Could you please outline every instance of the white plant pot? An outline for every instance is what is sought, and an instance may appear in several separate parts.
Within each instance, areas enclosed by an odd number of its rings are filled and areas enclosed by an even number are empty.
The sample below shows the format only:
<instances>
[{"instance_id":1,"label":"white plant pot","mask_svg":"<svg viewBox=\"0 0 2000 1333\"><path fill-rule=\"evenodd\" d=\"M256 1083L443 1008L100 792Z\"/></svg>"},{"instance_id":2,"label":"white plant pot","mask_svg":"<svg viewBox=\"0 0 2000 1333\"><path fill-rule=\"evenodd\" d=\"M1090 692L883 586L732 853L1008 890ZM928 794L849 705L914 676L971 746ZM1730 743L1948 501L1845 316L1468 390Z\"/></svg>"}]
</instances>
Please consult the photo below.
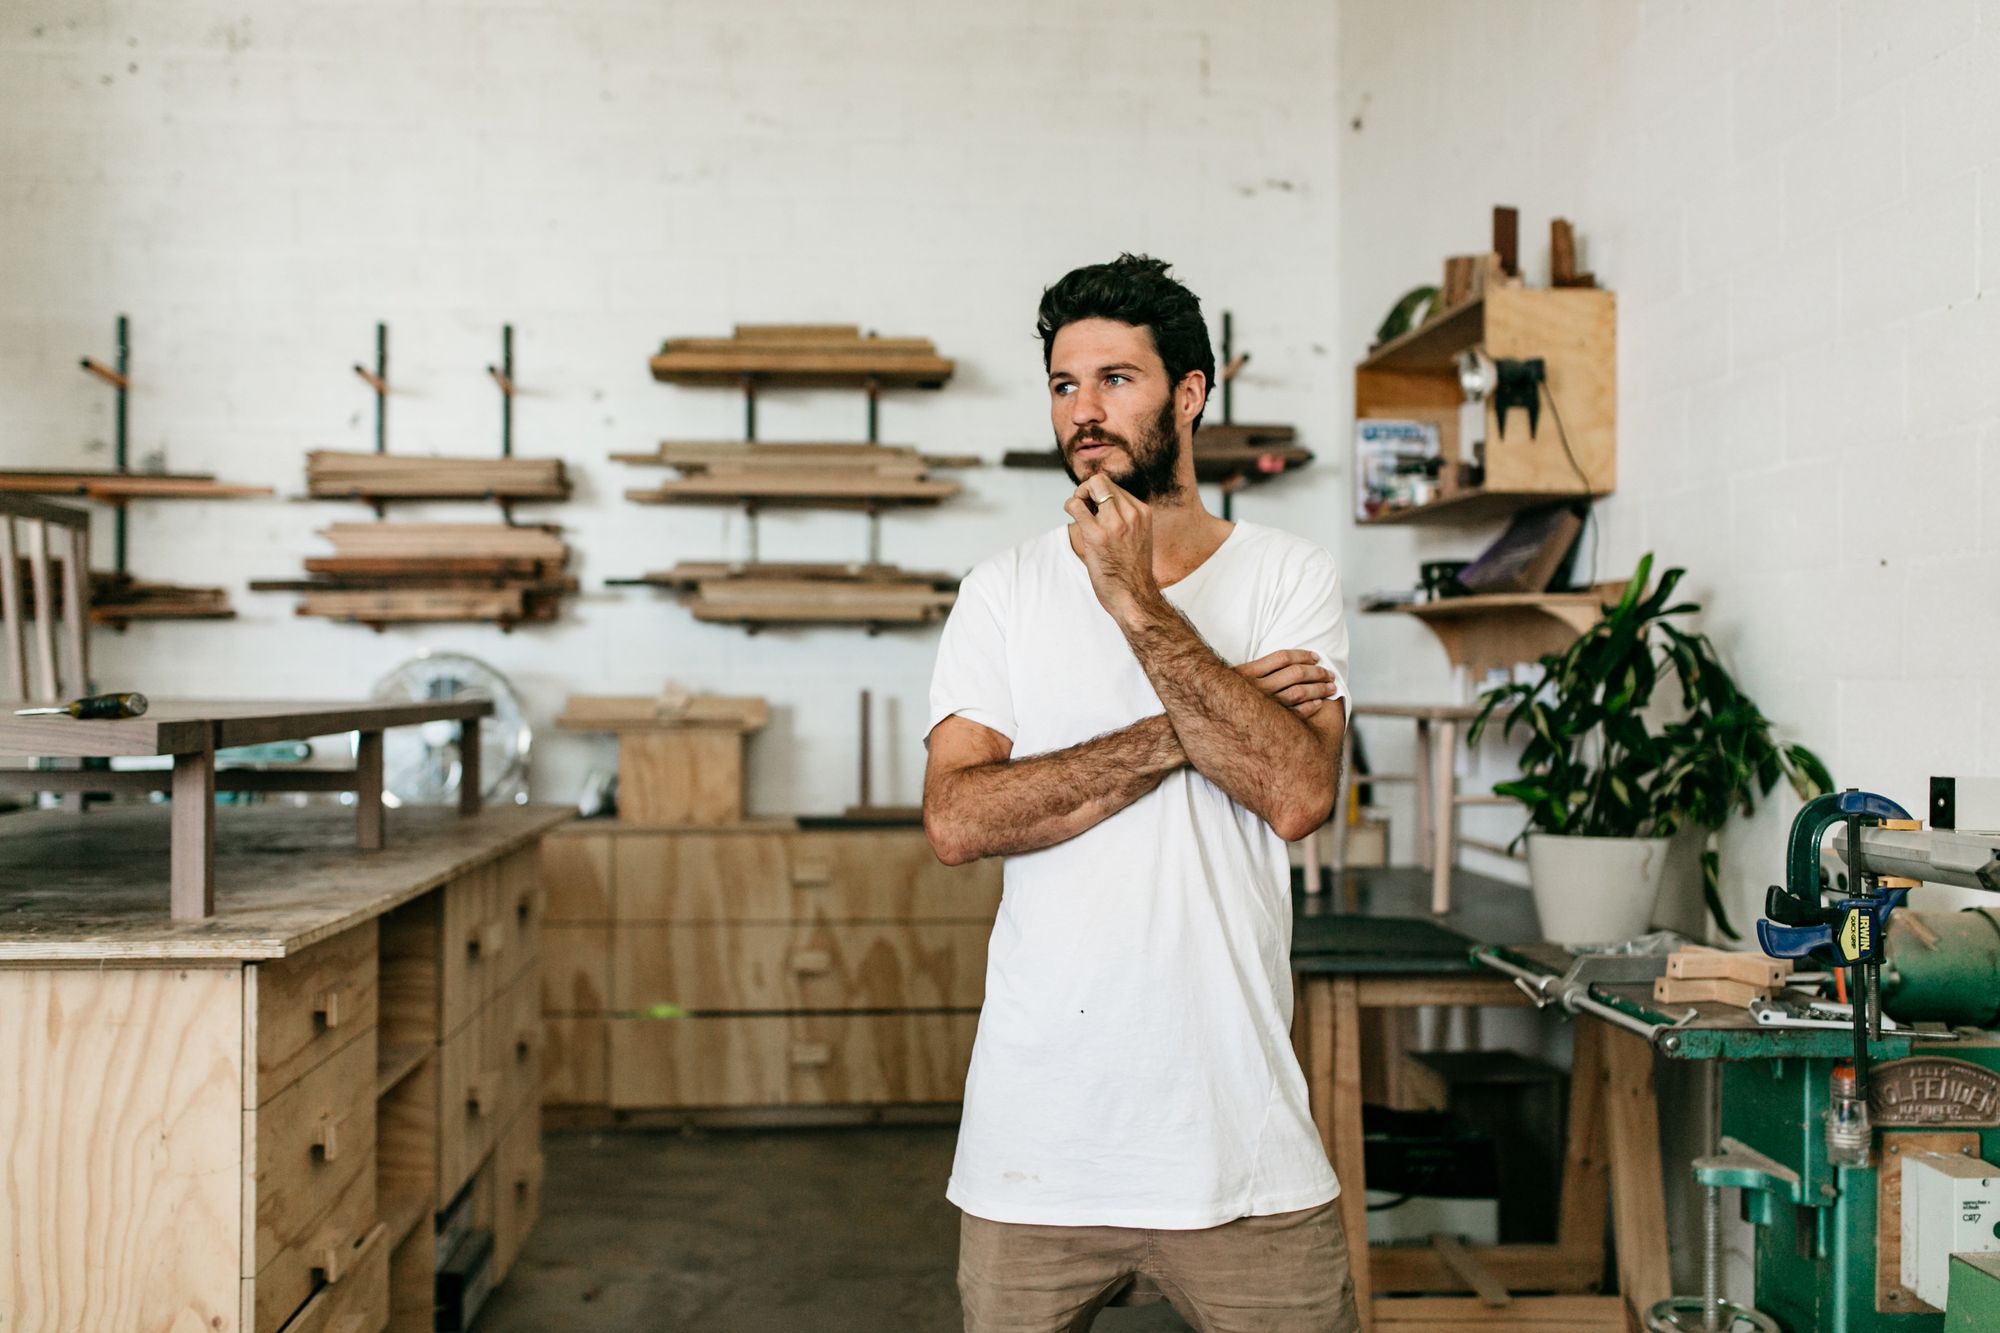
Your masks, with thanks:
<instances>
[{"instance_id":1,"label":"white plant pot","mask_svg":"<svg viewBox=\"0 0 2000 1333\"><path fill-rule=\"evenodd\" d=\"M1627 838L1529 834L1526 842L1532 894L1544 937L1551 942L1574 946L1618 943L1646 932L1668 863L1671 838Z\"/></svg>"}]
</instances>

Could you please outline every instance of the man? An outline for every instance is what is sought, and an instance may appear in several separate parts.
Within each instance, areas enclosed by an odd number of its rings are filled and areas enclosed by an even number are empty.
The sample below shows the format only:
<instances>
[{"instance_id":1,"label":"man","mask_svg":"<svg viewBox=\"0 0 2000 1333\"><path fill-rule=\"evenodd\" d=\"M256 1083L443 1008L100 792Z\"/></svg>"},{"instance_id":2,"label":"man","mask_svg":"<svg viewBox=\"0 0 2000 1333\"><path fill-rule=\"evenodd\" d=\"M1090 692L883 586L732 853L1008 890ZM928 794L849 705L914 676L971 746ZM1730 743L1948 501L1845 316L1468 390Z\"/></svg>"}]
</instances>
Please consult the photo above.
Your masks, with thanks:
<instances>
[{"instance_id":1,"label":"man","mask_svg":"<svg viewBox=\"0 0 2000 1333\"><path fill-rule=\"evenodd\" d=\"M1291 912L1287 848L1329 817L1344 724L1347 641L1335 568L1324 550L1279 531L1208 515L1196 491L1191 448L1215 367L1198 300L1158 261L1129 255L1072 272L1044 293L1039 318L1057 444L1076 488L1064 506L1071 522L979 565L966 579L943 636L932 689L924 811L929 842L947 864L1005 855L1005 892L990 942L987 984L948 1197L963 1211L959 1279L967 1333L1047 1333L1088 1328L1097 1310L1143 1274L1203 1333L1344 1333L1357 1327L1334 1177L1308 1113L1305 1084L1289 1041Z\"/></svg>"}]
</instances>

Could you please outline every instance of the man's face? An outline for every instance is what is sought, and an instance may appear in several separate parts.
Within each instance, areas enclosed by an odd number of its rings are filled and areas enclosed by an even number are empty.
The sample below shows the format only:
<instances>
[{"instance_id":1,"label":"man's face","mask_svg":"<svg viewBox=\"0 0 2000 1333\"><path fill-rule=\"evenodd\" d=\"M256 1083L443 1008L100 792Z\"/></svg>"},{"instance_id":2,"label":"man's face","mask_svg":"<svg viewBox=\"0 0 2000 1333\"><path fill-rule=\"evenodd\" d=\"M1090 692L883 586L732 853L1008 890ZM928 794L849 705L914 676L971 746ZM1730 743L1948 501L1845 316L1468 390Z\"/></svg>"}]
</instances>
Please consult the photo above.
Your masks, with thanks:
<instances>
[{"instance_id":1,"label":"man's face","mask_svg":"<svg viewBox=\"0 0 2000 1333\"><path fill-rule=\"evenodd\" d=\"M1097 317L1068 324L1055 335L1048 366L1052 425L1064 465L1073 483L1095 475L1106 475L1142 502L1170 499L1179 493L1180 428L1173 387L1148 329Z\"/></svg>"}]
</instances>

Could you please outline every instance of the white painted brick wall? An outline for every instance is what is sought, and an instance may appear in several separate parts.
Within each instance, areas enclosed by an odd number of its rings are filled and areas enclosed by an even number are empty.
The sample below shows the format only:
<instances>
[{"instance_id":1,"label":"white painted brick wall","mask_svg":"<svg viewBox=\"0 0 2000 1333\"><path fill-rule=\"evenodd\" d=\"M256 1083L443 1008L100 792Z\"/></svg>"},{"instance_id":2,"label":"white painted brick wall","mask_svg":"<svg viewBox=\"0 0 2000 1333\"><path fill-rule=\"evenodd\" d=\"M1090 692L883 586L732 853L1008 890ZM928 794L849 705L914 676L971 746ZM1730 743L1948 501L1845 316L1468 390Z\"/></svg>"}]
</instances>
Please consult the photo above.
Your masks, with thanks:
<instances>
[{"instance_id":1,"label":"white painted brick wall","mask_svg":"<svg viewBox=\"0 0 2000 1333\"><path fill-rule=\"evenodd\" d=\"M109 395L74 367L79 354L108 355L115 314L134 318L133 452L298 494L309 447L371 447L370 396L347 368L371 357L374 320L391 323L390 444L400 451L474 455L497 447L497 395L483 374L507 320L517 327L517 449L570 460L578 498L545 513L570 526L586 591L558 626L515 632L444 628L374 633L294 618L292 597L244 592L248 578L295 576L321 525L366 517L356 506L271 501L136 509L131 546L143 574L231 586L242 615L235 624L142 626L97 646L103 676L159 692L348 695L426 645L485 656L523 689L538 727L536 795L568 801L585 769L610 763L609 742L557 734L549 724L570 690L646 692L664 681L771 696L776 719L754 748L752 807L768 813L838 809L854 799L854 696L868 685L887 706L878 742L878 800L918 798L922 715L935 634L762 634L697 625L682 608L642 590L603 591L603 578L744 551L740 517L627 504L621 492L651 476L607 461L666 437L729 437L742 423L734 394L653 385L644 361L665 334L725 332L734 321L840 321L933 338L961 367L949 389L884 401L884 439L992 457L1048 438L1033 315L1041 288L1071 266L1135 248L1170 258L1215 312L1228 307L1254 360L1237 387L1238 418L1297 421L1328 462L1241 501L1239 512L1336 544L1345 507L1345 352L1337 344L1337 18L1329 6L1286 0L1227 13L1193 0L1118 0L1086 10L1045 0L988 10L890 0L835 7L802 3L280 3L16 0L0 18L0 466L102 464L111 428ZM886 559L956 569L1061 519L1059 473L969 472L964 500L885 523ZM859 438L866 422L859 395L766 395L759 427L765 438ZM863 519L830 514L770 516L762 534L767 558L861 558ZM437 506L406 516L486 518L477 507Z\"/></svg>"},{"instance_id":2,"label":"white painted brick wall","mask_svg":"<svg viewBox=\"0 0 2000 1333\"><path fill-rule=\"evenodd\" d=\"M1441 256L1483 247L1492 203L1521 207L1524 263L1533 282L1546 280L1548 217L1569 216L1579 227L1583 264L1620 295L1620 492L1601 506L1604 575L1620 574L1643 549L1686 567L1715 634L1749 689L1790 734L1822 751L1840 779L1918 801L1931 771L2000 771L2000 682L1991 669L2000 569L2000 234L2000 7L1968 0L1708 3L1480 5L1347 0L1341 24L1343 120L1342 183L1343 357L1358 357L1382 311L1408 286L1435 279ZM1363 618L1354 645L1361 697L1437 698L1452 688L1439 651L1414 671L1403 629ZM1343 552L1353 589L1408 583L1417 559L1476 551L1485 536L1351 530ZM1732 830L1724 852L1734 915L1747 919L1774 871L1791 806L1785 802ZM1508 769L1498 754L1482 762L1482 781Z\"/></svg>"}]
</instances>

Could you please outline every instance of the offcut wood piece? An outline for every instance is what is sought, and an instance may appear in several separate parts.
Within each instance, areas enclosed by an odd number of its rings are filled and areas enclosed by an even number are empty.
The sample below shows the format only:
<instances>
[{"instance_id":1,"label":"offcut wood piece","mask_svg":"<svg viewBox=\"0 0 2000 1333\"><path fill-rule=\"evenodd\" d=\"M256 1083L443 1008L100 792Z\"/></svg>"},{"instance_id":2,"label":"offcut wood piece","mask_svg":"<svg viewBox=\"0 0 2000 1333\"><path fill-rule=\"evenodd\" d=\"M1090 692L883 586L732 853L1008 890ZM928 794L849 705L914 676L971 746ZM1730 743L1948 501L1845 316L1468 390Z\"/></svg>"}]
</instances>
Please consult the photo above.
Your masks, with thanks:
<instances>
[{"instance_id":1,"label":"offcut wood piece","mask_svg":"<svg viewBox=\"0 0 2000 1333\"><path fill-rule=\"evenodd\" d=\"M1666 978L1680 980L1718 979L1734 981L1757 988L1768 989L1784 984L1794 970L1793 960L1771 958L1761 954L1701 947L1691 947L1675 951L1668 956Z\"/></svg>"},{"instance_id":2,"label":"offcut wood piece","mask_svg":"<svg viewBox=\"0 0 2000 1333\"><path fill-rule=\"evenodd\" d=\"M693 384L738 384L748 378L775 383L803 385L864 385L871 380L883 387L940 388L952 375L955 363L939 356L929 339L865 337L857 327L842 325L738 325L732 338L675 337L667 340L649 364L657 381Z\"/></svg>"},{"instance_id":3,"label":"offcut wood piece","mask_svg":"<svg viewBox=\"0 0 2000 1333\"><path fill-rule=\"evenodd\" d=\"M768 723L768 706L763 699L696 696L672 687L656 698L574 696L558 723L568 729L615 732L619 746L619 818L627 823L725 825L742 821L747 737Z\"/></svg>"},{"instance_id":4,"label":"offcut wood piece","mask_svg":"<svg viewBox=\"0 0 2000 1333\"><path fill-rule=\"evenodd\" d=\"M561 459L518 458L430 457L322 450L309 452L307 464L308 491L314 498L347 498L372 501L431 499L565 500L572 490Z\"/></svg>"},{"instance_id":5,"label":"offcut wood piece","mask_svg":"<svg viewBox=\"0 0 2000 1333\"><path fill-rule=\"evenodd\" d=\"M1658 1002L1673 1004L1722 1003L1746 1009L1753 1000L1769 998L1772 986L1724 978L1681 979L1670 976L1655 978L1653 997Z\"/></svg>"},{"instance_id":6,"label":"offcut wood piece","mask_svg":"<svg viewBox=\"0 0 2000 1333\"><path fill-rule=\"evenodd\" d=\"M625 497L637 503L713 503L775 505L805 505L823 507L934 504L958 495L963 489L959 482L867 472L857 475L854 470L823 468L775 473L757 469L730 473L705 472L671 481L654 488L628 490Z\"/></svg>"},{"instance_id":7,"label":"offcut wood piece","mask_svg":"<svg viewBox=\"0 0 2000 1333\"><path fill-rule=\"evenodd\" d=\"M614 453L613 460L634 465L665 465L688 473L758 469L849 466L883 472L921 475L927 468L974 468L984 461L973 455L929 455L909 446L845 442L665 441L652 454Z\"/></svg>"},{"instance_id":8,"label":"offcut wood piece","mask_svg":"<svg viewBox=\"0 0 2000 1333\"><path fill-rule=\"evenodd\" d=\"M1576 271L1576 247L1572 224L1566 219L1556 218L1551 221L1551 286L1558 288L1595 288L1594 273Z\"/></svg>"}]
</instances>

